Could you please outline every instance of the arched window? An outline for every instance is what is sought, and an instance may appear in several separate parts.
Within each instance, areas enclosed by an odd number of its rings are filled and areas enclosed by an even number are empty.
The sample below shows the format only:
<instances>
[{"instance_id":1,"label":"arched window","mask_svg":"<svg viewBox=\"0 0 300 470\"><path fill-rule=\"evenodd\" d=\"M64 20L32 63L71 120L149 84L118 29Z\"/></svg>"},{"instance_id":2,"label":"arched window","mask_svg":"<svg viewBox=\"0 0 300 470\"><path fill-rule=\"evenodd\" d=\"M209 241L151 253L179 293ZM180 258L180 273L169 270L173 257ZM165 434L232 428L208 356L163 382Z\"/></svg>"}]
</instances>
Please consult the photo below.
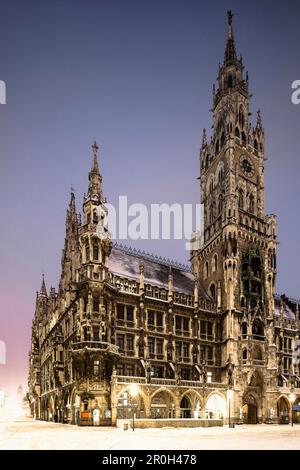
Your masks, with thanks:
<instances>
[{"instance_id":1,"label":"arched window","mask_svg":"<svg viewBox=\"0 0 300 470\"><path fill-rule=\"evenodd\" d=\"M209 291L211 297L215 300L216 300L216 288L214 283L213 282L210 286Z\"/></svg>"},{"instance_id":2,"label":"arched window","mask_svg":"<svg viewBox=\"0 0 300 470\"><path fill-rule=\"evenodd\" d=\"M90 224L91 222L91 214L89 211L87 214L87 224Z\"/></svg>"},{"instance_id":3,"label":"arched window","mask_svg":"<svg viewBox=\"0 0 300 470\"><path fill-rule=\"evenodd\" d=\"M209 188L210 193L212 193L214 189L214 182L213 178L211 178Z\"/></svg>"},{"instance_id":4,"label":"arched window","mask_svg":"<svg viewBox=\"0 0 300 470\"><path fill-rule=\"evenodd\" d=\"M224 174L224 170L222 165L219 170L218 177L218 182L221 183L223 179Z\"/></svg>"},{"instance_id":5,"label":"arched window","mask_svg":"<svg viewBox=\"0 0 300 470\"><path fill-rule=\"evenodd\" d=\"M227 84L228 88L233 88L234 80L233 75L231 74L229 74L227 78Z\"/></svg>"},{"instance_id":6,"label":"arched window","mask_svg":"<svg viewBox=\"0 0 300 470\"><path fill-rule=\"evenodd\" d=\"M244 349L242 354L243 360L247 360L247 354L248 356L247 352L247 351L248 350Z\"/></svg>"},{"instance_id":7,"label":"arched window","mask_svg":"<svg viewBox=\"0 0 300 470\"><path fill-rule=\"evenodd\" d=\"M255 204L254 196L252 195L250 195L249 200L249 212L252 214L254 214Z\"/></svg>"},{"instance_id":8,"label":"arched window","mask_svg":"<svg viewBox=\"0 0 300 470\"><path fill-rule=\"evenodd\" d=\"M96 224L98 223L98 216L97 211L95 208L93 211L93 223Z\"/></svg>"},{"instance_id":9,"label":"arched window","mask_svg":"<svg viewBox=\"0 0 300 470\"><path fill-rule=\"evenodd\" d=\"M86 258L86 262L90 261L90 248L89 241L87 241L85 245Z\"/></svg>"},{"instance_id":10,"label":"arched window","mask_svg":"<svg viewBox=\"0 0 300 470\"><path fill-rule=\"evenodd\" d=\"M241 189L239 190L238 199L238 205L239 209L243 210L244 208L244 197L243 190Z\"/></svg>"},{"instance_id":11,"label":"arched window","mask_svg":"<svg viewBox=\"0 0 300 470\"><path fill-rule=\"evenodd\" d=\"M204 275L205 279L208 277L209 273L209 265L207 261L206 262L204 268Z\"/></svg>"},{"instance_id":12,"label":"arched window","mask_svg":"<svg viewBox=\"0 0 300 470\"><path fill-rule=\"evenodd\" d=\"M257 152L258 148L258 143L256 139L254 141L254 148Z\"/></svg>"},{"instance_id":13,"label":"arched window","mask_svg":"<svg viewBox=\"0 0 300 470\"><path fill-rule=\"evenodd\" d=\"M217 141L216 144L215 149L215 153L218 154L219 152L219 141Z\"/></svg>"},{"instance_id":14,"label":"arched window","mask_svg":"<svg viewBox=\"0 0 300 470\"><path fill-rule=\"evenodd\" d=\"M212 271L215 272L217 271L218 259L218 257L216 253L213 257L212 262Z\"/></svg>"},{"instance_id":15,"label":"arched window","mask_svg":"<svg viewBox=\"0 0 300 470\"><path fill-rule=\"evenodd\" d=\"M240 138L240 133L238 127L236 127L235 130L235 136L239 138Z\"/></svg>"},{"instance_id":16,"label":"arched window","mask_svg":"<svg viewBox=\"0 0 300 470\"><path fill-rule=\"evenodd\" d=\"M93 244L93 260L94 260L98 261L99 257L99 249L98 242L94 241Z\"/></svg>"},{"instance_id":17,"label":"arched window","mask_svg":"<svg viewBox=\"0 0 300 470\"><path fill-rule=\"evenodd\" d=\"M264 330L262 322L260 319L256 318L253 323L252 328L252 332L254 340L255 339L262 340L264 336Z\"/></svg>"},{"instance_id":18,"label":"arched window","mask_svg":"<svg viewBox=\"0 0 300 470\"><path fill-rule=\"evenodd\" d=\"M243 335L247 335L248 333L248 327L246 322L243 322L241 325L241 334Z\"/></svg>"}]
</instances>

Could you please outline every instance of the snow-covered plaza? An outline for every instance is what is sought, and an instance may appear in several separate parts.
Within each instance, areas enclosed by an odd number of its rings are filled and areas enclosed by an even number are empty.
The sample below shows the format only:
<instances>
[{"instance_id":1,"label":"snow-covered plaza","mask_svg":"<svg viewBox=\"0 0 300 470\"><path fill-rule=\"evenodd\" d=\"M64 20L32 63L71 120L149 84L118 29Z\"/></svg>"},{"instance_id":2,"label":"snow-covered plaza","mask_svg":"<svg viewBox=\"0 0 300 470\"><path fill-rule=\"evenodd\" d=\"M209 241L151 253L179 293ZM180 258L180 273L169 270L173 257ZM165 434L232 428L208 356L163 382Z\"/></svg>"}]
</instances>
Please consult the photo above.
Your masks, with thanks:
<instances>
[{"instance_id":1,"label":"snow-covered plaza","mask_svg":"<svg viewBox=\"0 0 300 470\"><path fill-rule=\"evenodd\" d=\"M208 428L188 428L138 429L125 431L121 428L99 427L80 427L33 420L21 412L12 414L9 410L0 412L0 450L52 449L113 450L169 450L185 450L223 449L227 450L250 449L269 449L300 450L300 425L241 425L229 430L228 426Z\"/></svg>"}]
</instances>

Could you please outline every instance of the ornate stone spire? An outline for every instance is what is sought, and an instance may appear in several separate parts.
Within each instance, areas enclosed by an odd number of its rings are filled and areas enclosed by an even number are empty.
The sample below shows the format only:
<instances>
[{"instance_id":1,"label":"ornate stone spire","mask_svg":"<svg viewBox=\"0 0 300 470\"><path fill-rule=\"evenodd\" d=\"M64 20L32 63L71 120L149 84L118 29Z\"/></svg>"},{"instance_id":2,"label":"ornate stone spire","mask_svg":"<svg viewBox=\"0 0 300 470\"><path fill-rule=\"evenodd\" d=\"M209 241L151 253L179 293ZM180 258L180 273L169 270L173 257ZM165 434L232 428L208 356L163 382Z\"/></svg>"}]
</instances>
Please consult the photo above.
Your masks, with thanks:
<instances>
[{"instance_id":1,"label":"ornate stone spire","mask_svg":"<svg viewBox=\"0 0 300 470\"><path fill-rule=\"evenodd\" d=\"M234 39L232 23L233 15L231 11L227 11L228 19L228 26L227 41L224 58L224 63L236 60L236 52Z\"/></svg>"},{"instance_id":2,"label":"ornate stone spire","mask_svg":"<svg viewBox=\"0 0 300 470\"><path fill-rule=\"evenodd\" d=\"M92 146L93 156L93 161L91 170L89 173L89 184L88 197L98 196L101 200L103 199L102 186L102 177L99 171L98 158L98 152L99 148L96 142L94 142Z\"/></svg>"},{"instance_id":3,"label":"ornate stone spire","mask_svg":"<svg viewBox=\"0 0 300 470\"><path fill-rule=\"evenodd\" d=\"M44 274L43 272L42 277L42 283L40 291L40 294L43 295L47 296L47 292L45 283Z\"/></svg>"}]
</instances>

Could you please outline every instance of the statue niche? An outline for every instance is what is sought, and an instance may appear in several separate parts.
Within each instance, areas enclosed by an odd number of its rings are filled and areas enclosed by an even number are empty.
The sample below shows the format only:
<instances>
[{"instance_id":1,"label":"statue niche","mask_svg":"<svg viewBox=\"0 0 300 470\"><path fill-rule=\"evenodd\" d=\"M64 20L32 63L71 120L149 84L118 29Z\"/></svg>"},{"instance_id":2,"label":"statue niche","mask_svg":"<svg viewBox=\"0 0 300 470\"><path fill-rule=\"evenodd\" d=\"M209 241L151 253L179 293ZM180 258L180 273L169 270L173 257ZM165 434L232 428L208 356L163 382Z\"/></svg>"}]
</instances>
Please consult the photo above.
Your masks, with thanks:
<instances>
[{"instance_id":1,"label":"statue niche","mask_svg":"<svg viewBox=\"0 0 300 470\"><path fill-rule=\"evenodd\" d=\"M242 272L242 276L243 292L249 303L251 308L254 308L258 304L262 297L263 281L263 263L261 255L259 249L257 245L252 244L249 249L244 256L242 260L241 268Z\"/></svg>"}]
</instances>

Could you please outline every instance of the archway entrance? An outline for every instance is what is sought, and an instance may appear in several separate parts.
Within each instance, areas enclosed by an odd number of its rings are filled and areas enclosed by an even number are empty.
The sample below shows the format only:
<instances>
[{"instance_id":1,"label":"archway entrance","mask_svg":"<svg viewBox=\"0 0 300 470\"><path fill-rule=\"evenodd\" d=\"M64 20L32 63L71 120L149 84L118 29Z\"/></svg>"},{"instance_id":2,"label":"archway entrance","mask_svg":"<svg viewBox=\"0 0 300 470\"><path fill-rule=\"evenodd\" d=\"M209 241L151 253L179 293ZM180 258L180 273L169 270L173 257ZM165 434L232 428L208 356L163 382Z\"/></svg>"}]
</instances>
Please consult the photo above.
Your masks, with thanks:
<instances>
[{"instance_id":1,"label":"archway entrance","mask_svg":"<svg viewBox=\"0 0 300 470\"><path fill-rule=\"evenodd\" d=\"M244 424L257 424L257 404L255 398L251 395L247 395L244 397L243 404L243 409L242 407L243 413L243 420Z\"/></svg>"},{"instance_id":2,"label":"archway entrance","mask_svg":"<svg viewBox=\"0 0 300 470\"><path fill-rule=\"evenodd\" d=\"M282 397L278 400L277 405L277 412L278 420L279 424L288 424L290 420L289 419L289 409L290 409L288 400L284 397Z\"/></svg>"},{"instance_id":3,"label":"archway entrance","mask_svg":"<svg viewBox=\"0 0 300 470\"><path fill-rule=\"evenodd\" d=\"M224 419L226 416L226 402L224 398L217 394L212 394L208 399L206 404L205 417L209 419Z\"/></svg>"},{"instance_id":4,"label":"archway entrance","mask_svg":"<svg viewBox=\"0 0 300 470\"><path fill-rule=\"evenodd\" d=\"M186 396L184 396L181 401L180 406L180 412L181 418L188 418L188 419L192 417L192 410L191 403L188 397Z\"/></svg>"},{"instance_id":5,"label":"archway entrance","mask_svg":"<svg viewBox=\"0 0 300 470\"><path fill-rule=\"evenodd\" d=\"M171 418L175 418L175 407L173 399L170 393L165 391L161 391L154 395L151 400L151 418L165 418L163 419Z\"/></svg>"}]
</instances>

